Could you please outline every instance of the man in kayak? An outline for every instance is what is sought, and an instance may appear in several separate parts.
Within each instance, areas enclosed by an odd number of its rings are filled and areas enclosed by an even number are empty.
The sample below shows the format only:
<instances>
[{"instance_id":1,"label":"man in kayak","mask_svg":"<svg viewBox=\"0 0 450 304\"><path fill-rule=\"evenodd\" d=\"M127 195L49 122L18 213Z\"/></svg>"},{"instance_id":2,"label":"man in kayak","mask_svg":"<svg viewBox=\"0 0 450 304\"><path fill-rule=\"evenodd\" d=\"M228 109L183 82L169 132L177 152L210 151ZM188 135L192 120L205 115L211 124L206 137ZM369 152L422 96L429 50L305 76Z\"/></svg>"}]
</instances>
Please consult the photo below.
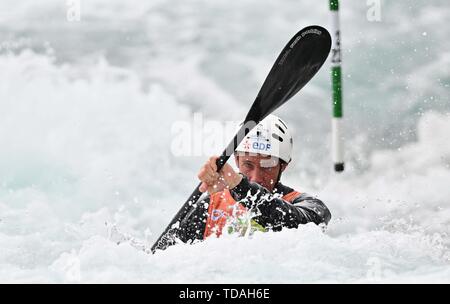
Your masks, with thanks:
<instances>
[{"instance_id":1,"label":"man in kayak","mask_svg":"<svg viewBox=\"0 0 450 304\"><path fill-rule=\"evenodd\" d=\"M191 242L204 239L212 235L219 237L225 228L228 232L237 231L244 234L250 231L279 231L283 228L296 228L301 224L312 222L316 224L328 224L331 217L330 212L323 202L305 193L302 193L282 184L279 179L290 162L293 143L292 137L286 124L278 117L274 115L269 115L250 131L235 151L235 162L240 172L235 172L228 163L218 173L216 165L217 156L212 157L201 167L198 177L202 183L199 190L209 194L206 198L192 205L191 209L181 222L177 230L177 237L184 242Z\"/></svg>"}]
</instances>

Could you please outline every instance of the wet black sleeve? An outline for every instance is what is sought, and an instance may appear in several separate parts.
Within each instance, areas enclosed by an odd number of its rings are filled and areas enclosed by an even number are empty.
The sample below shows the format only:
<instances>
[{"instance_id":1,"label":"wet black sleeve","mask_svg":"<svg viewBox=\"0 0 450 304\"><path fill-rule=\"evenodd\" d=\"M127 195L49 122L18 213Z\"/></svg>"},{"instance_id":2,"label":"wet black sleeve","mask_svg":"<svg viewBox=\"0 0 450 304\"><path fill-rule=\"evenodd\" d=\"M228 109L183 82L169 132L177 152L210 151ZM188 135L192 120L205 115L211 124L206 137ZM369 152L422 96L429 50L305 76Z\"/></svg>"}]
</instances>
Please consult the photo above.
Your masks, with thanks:
<instances>
[{"instance_id":1,"label":"wet black sleeve","mask_svg":"<svg viewBox=\"0 0 450 304\"><path fill-rule=\"evenodd\" d=\"M230 191L234 199L242 204L247 208L255 212L256 216L254 220L263 226L272 230L279 231L283 227L292 228L296 228L301 224L305 224L312 221L316 224L327 224L331 218L331 213L323 202L316 198L310 196L304 193L299 196L290 203L282 199L280 194L273 194L267 189L256 183L249 182L245 176L239 185L234 188Z\"/></svg>"},{"instance_id":2,"label":"wet black sleeve","mask_svg":"<svg viewBox=\"0 0 450 304\"><path fill-rule=\"evenodd\" d=\"M192 243L199 240L203 240L203 237L206 225L206 221L208 213L209 199L209 195L206 198L192 205L189 210L185 217L179 223L178 227L174 227L170 229L163 237L156 248L157 249L163 250L169 247L177 244L178 240L180 240L185 243Z\"/></svg>"},{"instance_id":3,"label":"wet black sleeve","mask_svg":"<svg viewBox=\"0 0 450 304\"><path fill-rule=\"evenodd\" d=\"M176 237L186 243L190 243L196 240L203 240L204 233L208 214L208 208L210 200L208 195L206 198L194 204L183 220L181 221L178 229L176 229Z\"/></svg>"}]
</instances>

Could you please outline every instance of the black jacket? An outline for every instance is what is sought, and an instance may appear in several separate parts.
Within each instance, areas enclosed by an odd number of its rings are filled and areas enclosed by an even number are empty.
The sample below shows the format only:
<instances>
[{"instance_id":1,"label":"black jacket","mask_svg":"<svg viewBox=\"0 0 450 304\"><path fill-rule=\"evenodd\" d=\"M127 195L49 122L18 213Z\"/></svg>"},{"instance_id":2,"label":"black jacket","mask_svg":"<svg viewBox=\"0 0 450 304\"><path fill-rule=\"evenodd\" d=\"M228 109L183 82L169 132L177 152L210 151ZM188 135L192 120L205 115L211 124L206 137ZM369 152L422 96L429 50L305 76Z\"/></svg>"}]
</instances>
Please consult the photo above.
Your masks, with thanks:
<instances>
[{"instance_id":1,"label":"black jacket","mask_svg":"<svg viewBox=\"0 0 450 304\"><path fill-rule=\"evenodd\" d=\"M257 216L253 218L256 222L264 227L274 231L280 231L283 227L290 228L296 228L301 224L312 222L316 224L328 224L331 217L331 213L322 201L307 194L303 193L290 203L284 200L280 197L292 192L293 189L278 183L271 194L270 191L256 183L249 182L244 176L239 185L230 190L232 197L247 208L256 211ZM184 242L192 242L196 240L203 240L208 214L209 196L202 200L192 205L191 209L175 231L176 237Z\"/></svg>"}]
</instances>

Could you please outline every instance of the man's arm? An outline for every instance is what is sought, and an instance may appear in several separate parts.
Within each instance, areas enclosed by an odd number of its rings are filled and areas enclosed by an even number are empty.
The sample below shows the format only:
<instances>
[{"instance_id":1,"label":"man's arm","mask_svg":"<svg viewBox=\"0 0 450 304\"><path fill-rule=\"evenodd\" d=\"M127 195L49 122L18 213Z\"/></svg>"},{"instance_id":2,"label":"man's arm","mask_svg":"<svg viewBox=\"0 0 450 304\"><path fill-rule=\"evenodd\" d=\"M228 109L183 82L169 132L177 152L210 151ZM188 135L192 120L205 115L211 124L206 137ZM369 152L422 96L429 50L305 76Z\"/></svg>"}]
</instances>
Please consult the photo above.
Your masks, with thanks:
<instances>
[{"instance_id":1,"label":"man's arm","mask_svg":"<svg viewBox=\"0 0 450 304\"><path fill-rule=\"evenodd\" d=\"M196 240L202 240L205 229L208 212L208 206L210 201L210 197L208 196L202 200L197 202L191 206L191 209L180 223L180 227L176 229L176 237L185 242L192 242Z\"/></svg>"},{"instance_id":2,"label":"man's arm","mask_svg":"<svg viewBox=\"0 0 450 304\"><path fill-rule=\"evenodd\" d=\"M245 176L240 183L230 191L234 199L242 204L246 207L255 211L257 215L254 220L265 227L277 231L283 227L292 228L296 228L301 224L305 224L309 222L314 222L315 224L328 223L331 217L331 213L322 201L316 198L310 196L304 193L295 199L290 203L275 195L265 188L256 183L249 182Z\"/></svg>"}]
</instances>

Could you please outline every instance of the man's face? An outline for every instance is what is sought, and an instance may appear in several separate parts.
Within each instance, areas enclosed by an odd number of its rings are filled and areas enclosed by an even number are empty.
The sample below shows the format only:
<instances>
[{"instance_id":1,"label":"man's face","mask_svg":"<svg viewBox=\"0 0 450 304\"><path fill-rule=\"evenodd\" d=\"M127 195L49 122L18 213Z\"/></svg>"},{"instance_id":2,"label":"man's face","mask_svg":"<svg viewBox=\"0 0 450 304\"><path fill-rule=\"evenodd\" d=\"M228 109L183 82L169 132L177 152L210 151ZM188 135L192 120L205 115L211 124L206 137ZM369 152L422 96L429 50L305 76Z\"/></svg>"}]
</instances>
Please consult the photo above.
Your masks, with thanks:
<instances>
[{"instance_id":1,"label":"man's face","mask_svg":"<svg viewBox=\"0 0 450 304\"><path fill-rule=\"evenodd\" d=\"M251 182L255 182L266 188L272 192L278 177L280 170L284 171L285 165L282 166L278 158L264 155L256 154L249 155L249 153L240 153L235 156L236 163L241 173L245 175Z\"/></svg>"}]
</instances>

